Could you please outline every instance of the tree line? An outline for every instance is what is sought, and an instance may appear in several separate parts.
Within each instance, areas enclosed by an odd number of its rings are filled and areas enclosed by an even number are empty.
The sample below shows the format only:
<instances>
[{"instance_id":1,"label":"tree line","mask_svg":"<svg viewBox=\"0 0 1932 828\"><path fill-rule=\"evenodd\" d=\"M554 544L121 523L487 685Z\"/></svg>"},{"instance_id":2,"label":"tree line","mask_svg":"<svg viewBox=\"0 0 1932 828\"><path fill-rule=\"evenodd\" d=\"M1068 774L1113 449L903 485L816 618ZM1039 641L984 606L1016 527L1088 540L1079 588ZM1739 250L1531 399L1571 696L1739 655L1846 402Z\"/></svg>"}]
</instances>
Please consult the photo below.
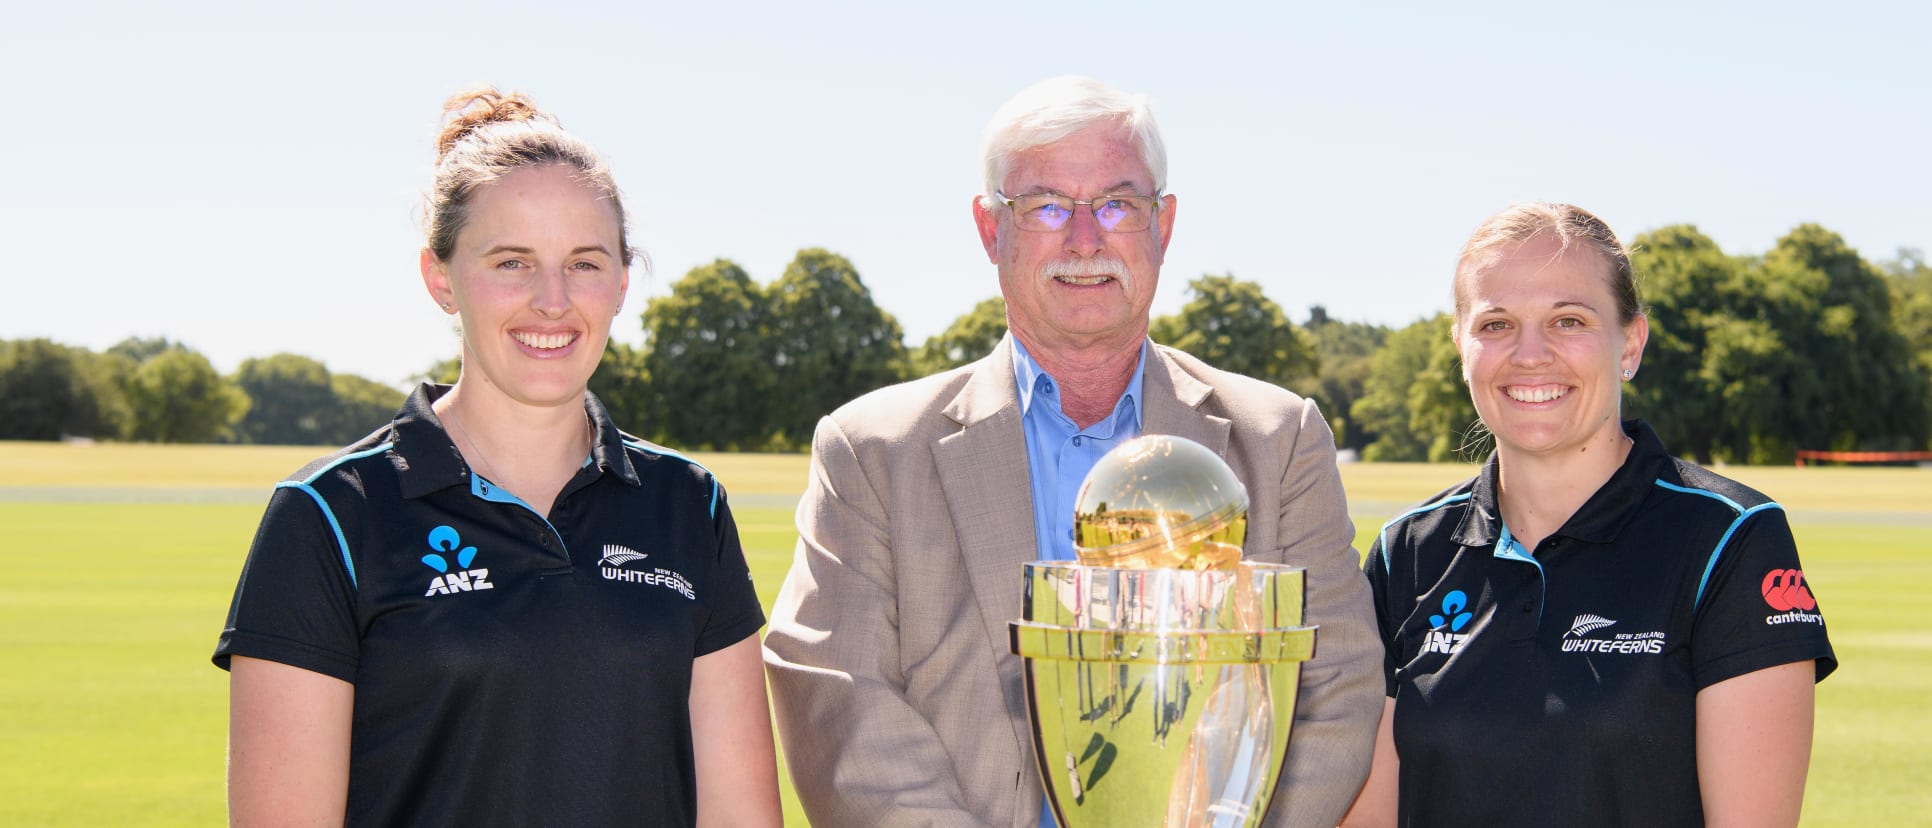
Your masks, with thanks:
<instances>
[{"instance_id":1,"label":"tree line","mask_svg":"<svg viewBox=\"0 0 1932 828\"><path fill-rule=\"evenodd\" d=\"M1640 378L1625 389L1625 415L1648 418L1673 450L1703 462L1786 463L1801 449L1917 450L1932 438L1932 268L1917 250L1874 264L1825 228L1805 223L1760 255L1728 255L1692 225L1667 226L1635 237L1631 247L1652 330ZM805 448L818 417L865 391L965 364L987 353L1005 333L1005 304L989 297L918 347L907 348L897 319L876 305L856 269L843 255L807 248L768 286L725 258L693 269L643 309L641 345L612 341L590 385L622 427L658 442L691 450L790 451ZM385 422L401 402L401 391L291 353L247 360L225 377L192 348L163 339L129 339L101 353L39 340L0 341L0 439L98 438L168 442L227 442L332 445L350 442ZM1255 283L1228 274L1197 277L1181 310L1152 320L1150 336L1220 367L1283 385L1319 402L1340 446L1372 461L1444 461L1480 459L1488 448L1462 380L1446 312L1399 328L1333 319L1318 305L1298 325ZM459 366L454 358L426 367L420 378L452 382Z\"/></svg>"},{"instance_id":2,"label":"tree line","mask_svg":"<svg viewBox=\"0 0 1932 828\"><path fill-rule=\"evenodd\" d=\"M221 375L205 356L178 342L135 337L123 341L99 353L42 339L0 341L0 440L54 440L74 437L174 443L228 442L270 444L333 445L350 442L390 419L404 397L397 389L356 375L331 374L321 362L290 353L245 360L232 375Z\"/></svg>"},{"instance_id":3,"label":"tree line","mask_svg":"<svg viewBox=\"0 0 1932 828\"><path fill-rule=\"evenodd\" d=\"M1763 255L1728 255L1692 225L1672 225L1632 239L1632 261L1651 324L1639 378L1625 387L1624 415L1648 419L1672 451L1706 463L1790 463L1799 449L1894 451L1926 449L1932 425L1932 270L1918 251L1903 250L1895 261L1875 264L1864 259L1838 235L1814 224L1800 224ZM1487 454L1449 337L1451 319L1445 314L1390 333L1372 356L1359 394L1347 404L1365 460L1443 460Z\"/></svg>"}]
</instances>

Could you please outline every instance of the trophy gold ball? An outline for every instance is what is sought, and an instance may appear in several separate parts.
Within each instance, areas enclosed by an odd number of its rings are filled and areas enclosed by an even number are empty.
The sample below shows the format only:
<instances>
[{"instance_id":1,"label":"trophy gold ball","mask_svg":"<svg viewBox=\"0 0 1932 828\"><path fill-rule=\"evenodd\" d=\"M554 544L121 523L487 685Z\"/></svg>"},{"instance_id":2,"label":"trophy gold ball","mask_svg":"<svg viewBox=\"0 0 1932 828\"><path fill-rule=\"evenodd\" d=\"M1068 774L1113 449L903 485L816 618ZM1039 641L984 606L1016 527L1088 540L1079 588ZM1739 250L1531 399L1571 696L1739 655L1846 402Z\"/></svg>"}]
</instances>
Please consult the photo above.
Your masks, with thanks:
<instances>
[{"instance_id":1,"label":"trophy gold ball","mask_svg":"<svg viewBox=\"0 0 1932 828\"><path fill-rule=\"evenodd\" d=\"M1233 828L1259 825L1277 796L1276 785L1286 753L1302 663L1313 657L1316 629L1302 624L1306 573L1299 567L1243 559L1249 502L1246 488L1232 469L1213 449L1176 435L1148 435L1125 442L1098 460L1075 496L1074 545L1077 562L1045 560L1024 564L1023 618L1008 624L1011 650L1024 659L1024 682L1036 757L1049 804L1062 828L1156 826Z\"/></svg>"},{"instance_id":2,"label":"trophy gold ball","mask_svg":"<svg viewBox=\"0 0 1932 828\"><path fill-rule=\"evenodd\" d=\"M1245 537L1249 502L1245 488L1228 464L1212 451L1197 442L1169 435L1149 435L1131 439L1102 457L1082 483L1075 500L1074 554L1082 564L1119 568L1229 569L1239 563Z\"/></svg>"}]
</instances>

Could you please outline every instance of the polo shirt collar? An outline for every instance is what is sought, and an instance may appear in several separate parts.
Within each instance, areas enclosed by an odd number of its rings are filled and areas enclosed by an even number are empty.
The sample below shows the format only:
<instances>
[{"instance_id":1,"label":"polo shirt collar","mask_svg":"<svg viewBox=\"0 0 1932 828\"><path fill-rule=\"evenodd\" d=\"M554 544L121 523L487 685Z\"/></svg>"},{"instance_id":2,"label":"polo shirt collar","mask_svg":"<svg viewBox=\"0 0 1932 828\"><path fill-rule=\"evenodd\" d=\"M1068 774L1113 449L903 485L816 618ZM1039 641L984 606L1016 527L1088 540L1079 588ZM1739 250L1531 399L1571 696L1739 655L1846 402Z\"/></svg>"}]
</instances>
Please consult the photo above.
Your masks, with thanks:
<instances>
[{"instance_id":1,"label":"polo shirt collar","mask_svg":"<svg viewBox=\"0 0 1932 828\"><path fill-rule=\"evenodd\" d=\"M640 486L641 482L625 446L626 435L614 424L606 409L596 395L586 390L585 395L585 409L597 433L591 449L591 459L602 471L612 474L631 486Z\"/></svg>"},{"instance_id":2,"label":"polo shirt collar","mask_svg":"<svg viewBox=\"0 0 1932 828\"><path fill-rule=\"evenodd\" d=\"M1030 413L1036 391L1042 378L1052 382L1058 382L1033 359L1019 340L1009 331L1006 335L1014 354L1013 365L1021 412L1023 417ZM1117 402L1111 420L1119 417L1124 408L1132 413L1136 431L1142 426L1141 405L1143 381L1149 348L1148 340L1143 339L1137 363L1129 383L1122 396Z\"/></svg>"},{"instance_id":3,"label":"polo shirt collar","mask_svg":"<svg viewBox=\"0 0 1932 828\"><path fill-rule=\"evenodd\" d=\"M1551 537L1560 536L1591 544L1611 543L1633 518L1671 458L1660 440L1645 420L1623 420L1622 429L1634 442L1629 455L1613 474ZM1497 454L1492 453L1476 480L1468 509L1453 536L1454 542L1467 547L1494 547L1503 533L1503 523L1497 503L1499 466Z\"/></svg>"},{"instance_id":4,"label":"polo shirt collar","mask_svg":"<svg viewBox=\"0 0 1932 828\"><path fill-rule=\"evenodd\" d=\"M432 404L452 389L447 385L421 383L409 396L390 425L390 457L397 471L403 497L416 498L454 486L468 487L470 470L450 435L433 410ZM586 392L585 408L597 433L591 449L590 461L602 471L613 474L633 487L639 485L639 478L624 447L624 436L611 421L606 410L594 394Z\"/></svg>"}]
</instances>

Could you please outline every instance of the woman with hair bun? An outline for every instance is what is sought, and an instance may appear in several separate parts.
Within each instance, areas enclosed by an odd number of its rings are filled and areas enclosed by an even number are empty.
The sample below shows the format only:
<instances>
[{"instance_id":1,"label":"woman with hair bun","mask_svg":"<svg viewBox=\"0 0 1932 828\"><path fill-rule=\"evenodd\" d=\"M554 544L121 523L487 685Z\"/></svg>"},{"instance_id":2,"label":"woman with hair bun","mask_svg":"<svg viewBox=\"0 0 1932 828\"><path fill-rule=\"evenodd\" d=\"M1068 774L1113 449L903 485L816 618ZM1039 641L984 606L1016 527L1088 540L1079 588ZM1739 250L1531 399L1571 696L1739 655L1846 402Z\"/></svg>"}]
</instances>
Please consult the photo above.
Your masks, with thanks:
<instances>
[{"instance_id":1,"label":"woman with hair bun","mask_svg":"<svg viewBox=\"0 0 1932 828\"><path fill-rule=\"evenodd\" d=\"M461 320L462 368L454 386L422 385L392 421L362 440L310 464L276 487L251 549L213 660L230 671L229 808L234 824L777 825L780 820L774 753L756 631L764 623L724 492L706 468L618 430L588 387L627 289L632 258L620 193L599 155L523 96L485 88L459 93L447 102L419 269L432 301Z\"/></svg>"},{"instance_id":2,"label":"woman with hair bun","mask_svg":"<svg viewBox=\"0 0 1932 828\"><path fill-rule=\"evenodd\" d=\"M1378 533L1365 560L1385 649L1386 700L1370 775L1344 826L1793 826L1798 820L1811 744L1815 684L1837 665L1781 506L1761 493L1670 455L1647 423L1620 417L1621 386L1636 376L1649 330L1627 252L1601 218L1572 205L1523 202L1488 218L1466 244L1454 275L1455 339L1472 402L1497 445L1482 473L1395 518Z\"/></svg>"}]
</instances>

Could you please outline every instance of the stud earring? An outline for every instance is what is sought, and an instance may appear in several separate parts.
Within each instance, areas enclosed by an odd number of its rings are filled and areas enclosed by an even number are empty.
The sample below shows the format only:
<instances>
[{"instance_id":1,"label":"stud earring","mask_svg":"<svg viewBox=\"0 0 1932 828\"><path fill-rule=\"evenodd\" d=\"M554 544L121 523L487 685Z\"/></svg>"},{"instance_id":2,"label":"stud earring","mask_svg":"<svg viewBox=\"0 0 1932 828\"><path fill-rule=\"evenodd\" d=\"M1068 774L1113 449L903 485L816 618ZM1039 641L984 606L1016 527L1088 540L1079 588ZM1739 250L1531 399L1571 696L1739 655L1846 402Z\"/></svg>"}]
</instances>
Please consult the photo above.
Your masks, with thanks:
<instances>
[{"instance_id":1,"label":"stud earring","mask_svg":"<svg viewBox=\"0 0 1932 828\"><path fill-rule=\"evenodd\" d=\"M1627 369L1622 372L1622 378L1627 381L1633 378L1635 372Z\"/></svg>"},{"instance_id":2,"label":"stud earring","mask_svg":"<svg viewBox=\"0 0 1932 828\"><path fill-rule=\"evenodd\" d=\"M447 312L453 308L449 302L443 302L439 304L443 310Z\"/></svg>"}]
</instances>

